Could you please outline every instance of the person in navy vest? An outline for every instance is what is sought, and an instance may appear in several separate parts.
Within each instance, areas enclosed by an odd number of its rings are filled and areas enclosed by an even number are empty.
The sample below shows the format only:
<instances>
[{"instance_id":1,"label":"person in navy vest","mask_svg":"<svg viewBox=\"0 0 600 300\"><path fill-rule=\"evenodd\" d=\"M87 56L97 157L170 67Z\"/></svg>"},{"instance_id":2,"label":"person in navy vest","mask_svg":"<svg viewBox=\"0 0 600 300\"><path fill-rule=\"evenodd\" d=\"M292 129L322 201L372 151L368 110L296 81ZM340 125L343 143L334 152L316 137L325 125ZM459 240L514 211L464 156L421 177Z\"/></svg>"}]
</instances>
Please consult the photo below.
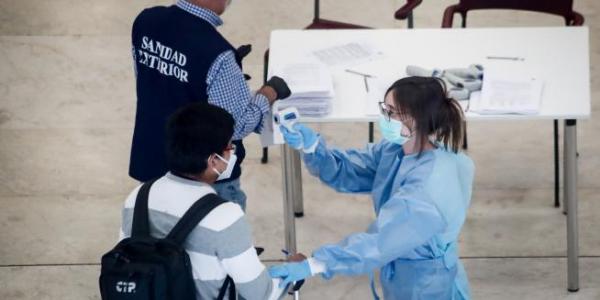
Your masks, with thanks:
<instances>
[{"instance_id":1,"label":"person in navy vest","mask_svg":"<svg viewBox=\"0 0 600 300\"><path fill-rule=\"evenodd\" d=\"M215 29L223 23L220 17L231 1L225 0L178 0L175 5L154 7L143 10L135 19L132 30L132 51L136 76L137 106L130 161L129 175L139 181L145 181L162 176L167 172L164 135L166 122L169 116L179 108L192 102L202 101L221 107L230 113L236 121L232 141L236 148L237 161L231 163L234 169L217 171L230 173L227 179L220 180L213 186L220 196L238 204L245 210L246 196L240 188L241 163L245 156L245 150L241 139L253 132L259 133L263 125L263 120L275 100L290 96L290 91L284 80L278 77L273 77L253 95L249 89L242 71L241 60L248 52L248 46L241 47L239 52Z\"/></svg>"}]
</instances>

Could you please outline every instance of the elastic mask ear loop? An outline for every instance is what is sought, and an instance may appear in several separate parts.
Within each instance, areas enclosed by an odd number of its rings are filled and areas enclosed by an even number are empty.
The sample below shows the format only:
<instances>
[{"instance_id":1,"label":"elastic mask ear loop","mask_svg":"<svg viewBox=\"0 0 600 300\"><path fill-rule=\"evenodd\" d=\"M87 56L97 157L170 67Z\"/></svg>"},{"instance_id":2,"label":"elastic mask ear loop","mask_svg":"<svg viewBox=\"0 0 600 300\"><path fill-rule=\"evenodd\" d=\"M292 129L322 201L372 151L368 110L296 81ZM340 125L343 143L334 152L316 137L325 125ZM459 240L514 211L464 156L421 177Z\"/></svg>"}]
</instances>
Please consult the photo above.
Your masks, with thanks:
<instances>
[{"instance_id":1,"label":"elastic mask ear loop","mask_svg":"<svg viewBox=\"0 0 600 300\"><path fill-rule=\"evenodd\" d=\"M221 176L221 172L220 172L214 167L212 167L212 170L219 176ZM218 158L224 162L226 162L221 156L215 153L214 155Z\"/></svg>"}]
</instances>

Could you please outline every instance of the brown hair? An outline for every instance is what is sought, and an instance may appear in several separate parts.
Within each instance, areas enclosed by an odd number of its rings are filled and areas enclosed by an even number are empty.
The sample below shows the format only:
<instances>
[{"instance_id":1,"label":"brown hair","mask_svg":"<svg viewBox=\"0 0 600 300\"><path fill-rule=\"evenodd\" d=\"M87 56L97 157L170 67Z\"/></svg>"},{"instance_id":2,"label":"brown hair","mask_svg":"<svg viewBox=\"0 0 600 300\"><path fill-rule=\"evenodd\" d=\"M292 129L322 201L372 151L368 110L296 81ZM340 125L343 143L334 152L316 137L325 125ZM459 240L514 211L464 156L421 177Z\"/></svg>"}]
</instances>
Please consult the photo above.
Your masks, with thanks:
<instances>
[{"instance_id":1,"label":"brown hair","mask_svg":"<svg viewBox=\"0 0 600 300\"><path fill-rule=\"evenodd\" d=\"M462 142L464 114L459 103L454 99L447 97L446 88L444 81L438 78L428 77L419 77L416 76L403 78L395 82L386 92L386 96L393 91L393 97L396 108L401 116L410 116L414 121L414 126L413 130L416 131L417 146L420 154L424 146L429 140L429 136L433 136L436 142L441 143L445 148L457 153Z\"/></svg>"}]
</instances>

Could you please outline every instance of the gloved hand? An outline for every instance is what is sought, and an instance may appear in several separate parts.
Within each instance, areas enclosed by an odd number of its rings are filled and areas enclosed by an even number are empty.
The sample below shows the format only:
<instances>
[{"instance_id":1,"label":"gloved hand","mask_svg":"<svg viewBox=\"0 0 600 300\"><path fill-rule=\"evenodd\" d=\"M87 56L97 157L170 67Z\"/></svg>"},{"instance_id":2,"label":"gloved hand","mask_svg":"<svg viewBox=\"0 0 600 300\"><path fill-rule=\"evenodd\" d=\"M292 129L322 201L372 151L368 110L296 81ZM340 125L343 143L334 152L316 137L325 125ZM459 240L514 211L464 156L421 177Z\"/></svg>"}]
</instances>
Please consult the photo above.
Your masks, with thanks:
<instances>
[{"instance_id":1,"label":"gloved hand","mask_svg":"<svg viewBox=\"0 0 600 300\"><path fill-rule=\"evenodd\" d=\"M290 96L291 92L287 84L282 78L275 76L274 76L269 79L265 85L271 87L275 91L277 95L277 99L284 99Z\"/></svg>"},{"instance_id":2,"label":"gloved hand","mask_svg":"<svg viewBox=\"0 0 600 300\"><path fill-rule=\"evenodd\" d=\"M296 282L312 276L310 266L307 260L303 260L305 261L299 262L289 263L273 266L269 269L269 273L272 278L281 278L282 280L278 287L283 288L292 282Z\"/></svg>"},{"instance_id":3,"label":"gloved hand","mask_svg":"<svg viewBox=\"0 0 600 300\"><path fill-rule=\"evenodd\" d=\"M409 65L406 69L406 73L411 76L437 77L444 81L447 91L447 96L457 100L468 100L471 92L474 91L480 90L482 85L483 67L479 65L472 65L467 68L460 69L458 68L444 70L434 69L427 69L417 66Z\"/></svg>"},{"instance_id":4,"label":"gloved hand","mask_svg":"<svg viewBox=\"0 0 600 300\"><path fill-rule=\"evenodd\" d=\"M298 150L303 150L309 154L313 150L316 143L318 143L318 134L308 127L302 124L297 123L293 125L294 132L289 131L286 127L280 125L280 129L283 135L285 142L291 147Z\"/></svg>"},{"instance_id":5,"label":"gloved hand","mask_svg":"<svg viewBox=\"0 0 600 300\"><path fill-rule=\"evenodd\" d=\"M482 65L476 64L471 64L473 65L469 65L469 67L465 68L454 68L446 69L445 72L447 73L451 73L459 77L467 79L479 79L479 80L483 79L483 73L484 69Z\"/></svg>"},{"instance_id":6,"label":"gloved hand","mask_svg":"<svg viewBox=\"0 0 600 300\"><path fill-rule=\"evenodd\" d=\"M252 46L251 44L247 44L241 46L236 49L236 54L237 58L241 61L252 51Z\"/></svg>"}]
</instances>

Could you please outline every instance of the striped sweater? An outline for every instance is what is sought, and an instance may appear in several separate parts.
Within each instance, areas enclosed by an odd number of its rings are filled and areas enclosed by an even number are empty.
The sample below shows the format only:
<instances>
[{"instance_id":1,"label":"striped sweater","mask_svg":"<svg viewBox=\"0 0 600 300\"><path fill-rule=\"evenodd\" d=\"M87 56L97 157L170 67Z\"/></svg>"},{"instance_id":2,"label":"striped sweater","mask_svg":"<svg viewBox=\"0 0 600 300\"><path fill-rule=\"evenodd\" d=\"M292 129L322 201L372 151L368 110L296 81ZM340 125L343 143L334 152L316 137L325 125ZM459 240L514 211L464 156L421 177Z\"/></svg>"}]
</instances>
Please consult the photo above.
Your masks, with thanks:
<instances>
[{"instance_id":1,"label":"striped sweater","mask_svg":"<svg viewBox=\"0 0 600 300\"><path fill-rule=\"evenodd\" d=\"M197 299L215 299L227 275L231 276L235 283L239 298L244 299L276 299L283 293L278 287L279 280L271 279L265 267L259 259L253 245L250 227L242 209L236 204L229 202L217 207L207 215L189 235L184 245L191 260L193 275L197 291ZM155 182L151 188L148 201L150 227L151 235L158 238L166 236L191 205L200 198L209 193L215 193L214 189L208 184L189 180L168 173ZM120 235L121 239L130 236L135 200L140 187L137 187L129 196L126 201L122 212L122 225Z\"/></svg>"}]
</instances>

